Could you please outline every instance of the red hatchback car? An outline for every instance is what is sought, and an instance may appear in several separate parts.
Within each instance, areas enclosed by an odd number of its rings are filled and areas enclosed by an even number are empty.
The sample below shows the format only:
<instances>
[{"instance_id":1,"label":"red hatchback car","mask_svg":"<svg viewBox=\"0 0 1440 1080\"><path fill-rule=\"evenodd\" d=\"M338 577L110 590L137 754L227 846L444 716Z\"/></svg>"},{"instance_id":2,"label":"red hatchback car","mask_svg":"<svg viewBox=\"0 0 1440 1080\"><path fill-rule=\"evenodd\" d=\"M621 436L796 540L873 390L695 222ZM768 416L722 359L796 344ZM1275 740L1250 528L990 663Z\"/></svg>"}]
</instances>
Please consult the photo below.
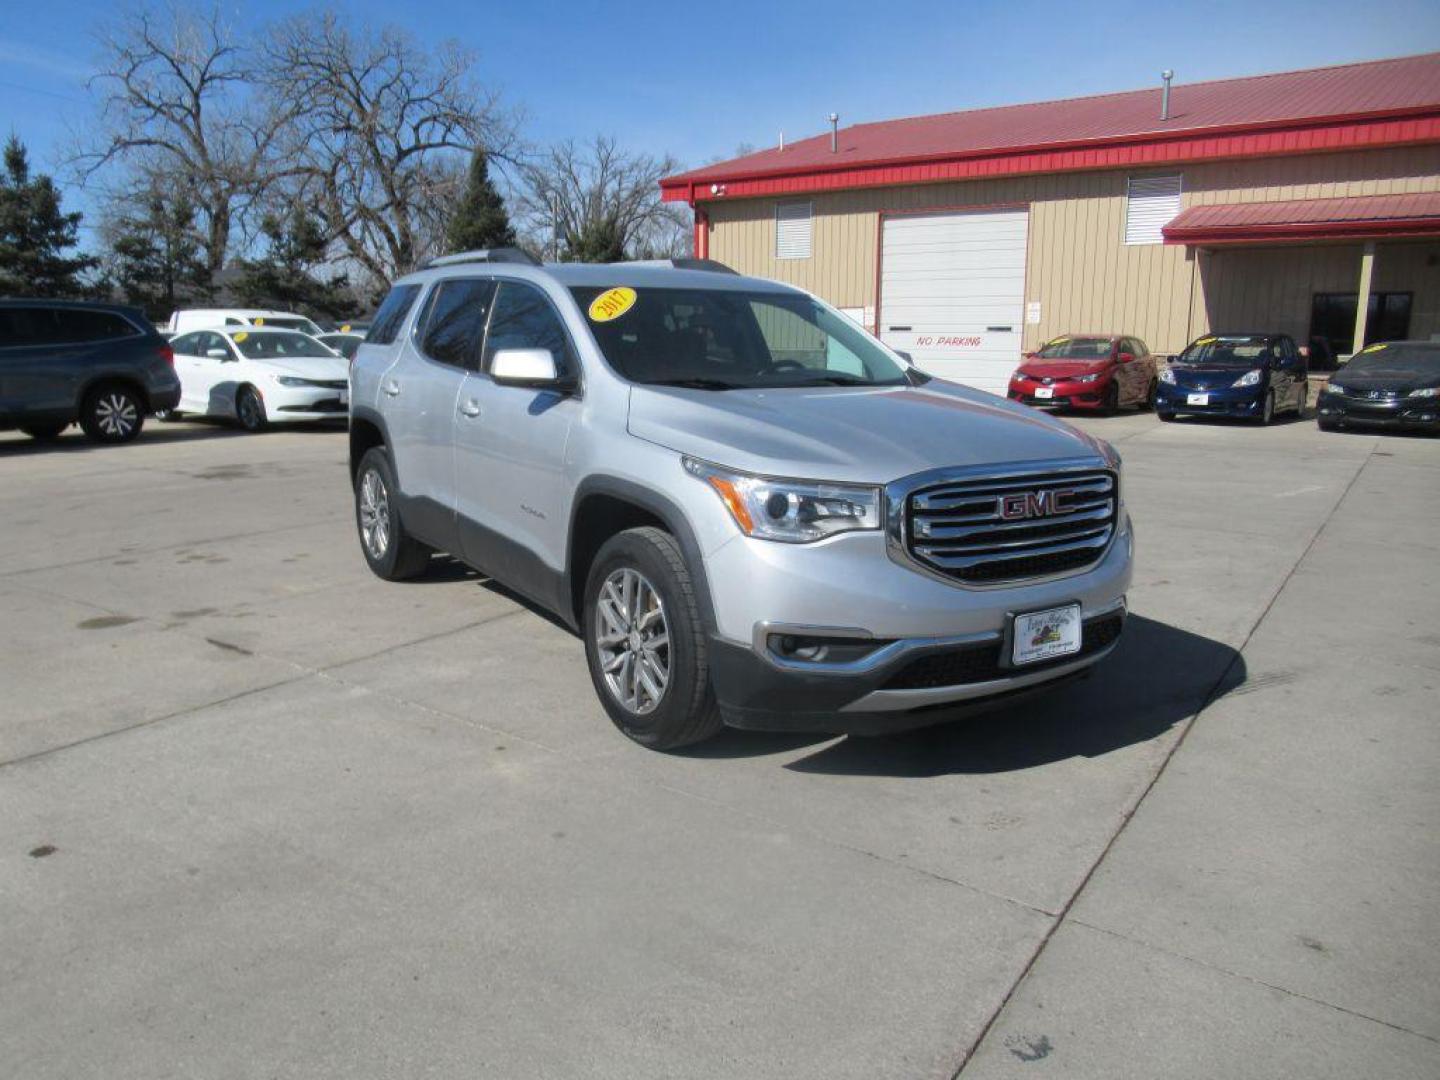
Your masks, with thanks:
<instances>
[{"instance_id":1,"label":"red hatchback car","mask_svg":"<svg viewBox=\"0 0 1440 1080\"><path fill-rule=\"evenodd\" d=\"M1036 406L1113 412L1122 406L1152 407L1157 383L1156 361L1142 340L1132 336L1066 335L1053 339L1035 353L1028 354L1012 376L1009 385L1009 398Z\"/></svg>"}]
</instances>

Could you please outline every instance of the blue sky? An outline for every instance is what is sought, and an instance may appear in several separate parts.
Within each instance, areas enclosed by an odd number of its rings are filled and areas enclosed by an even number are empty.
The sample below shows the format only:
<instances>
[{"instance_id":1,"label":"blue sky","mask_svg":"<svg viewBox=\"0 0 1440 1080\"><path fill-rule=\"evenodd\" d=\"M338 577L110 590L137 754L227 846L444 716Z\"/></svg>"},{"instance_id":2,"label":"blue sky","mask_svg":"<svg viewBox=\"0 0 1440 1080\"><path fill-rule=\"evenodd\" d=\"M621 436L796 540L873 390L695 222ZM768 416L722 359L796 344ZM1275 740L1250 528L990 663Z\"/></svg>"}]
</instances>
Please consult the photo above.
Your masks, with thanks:
<instances>
[{"instance_id":1,"label":"blue sky","mask_svg":"<svg viewBox=\"0 0 1440 1080\"><path fill-rule=\"evenodd\" d=\"M489 2L482 0L336 0L332 5L357 25L399 22L424 42L455 37L479 52L478 74L527 112L525 134L536 142L606 133L632 148L673 154L688 166L731 155L742 142L760 146L821 132L831 110L845 123L1157 85L1160 69L1173 67L1177 83L1440 50L1440 5L1433 0L1278 0L1195 4L1035 2L1028 0L933 3L774 2L655 3ZM95 112L83 83L95 56L94 30L121 4L108 0L6 1L0 5L0 121L29 145L35 165L54 170L71 131L83 130ZM222 8L238 27L253 27L312 6L295 0L222 0ZM67 206L91 209L86 193L70 191Z\"/></svg>"}]
</instances>

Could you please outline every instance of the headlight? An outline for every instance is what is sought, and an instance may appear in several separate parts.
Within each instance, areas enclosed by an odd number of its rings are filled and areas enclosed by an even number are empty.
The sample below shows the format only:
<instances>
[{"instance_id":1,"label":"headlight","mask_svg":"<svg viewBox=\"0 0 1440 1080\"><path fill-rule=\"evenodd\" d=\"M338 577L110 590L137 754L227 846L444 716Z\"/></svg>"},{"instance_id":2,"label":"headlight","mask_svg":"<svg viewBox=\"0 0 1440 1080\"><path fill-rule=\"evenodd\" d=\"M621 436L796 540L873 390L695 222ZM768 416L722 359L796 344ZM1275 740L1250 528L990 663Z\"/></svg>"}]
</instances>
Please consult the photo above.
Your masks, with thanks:
<instances>
[{"instance_id":1,"label":"headlight","mask_svg":"<svg viewBox=\"0 0 1440 1080\"><path fill-rule=\"evenodd\" d=\"M1262 379L1263 373L1260 369L1252 369L1236 380L1231 386L1238 388L1242 387L1258 385Z\"/></svg>"},{"instance_id":2,"label":"headlight","mask_svg":"<svg viewBox=\"0 0 1440 1080\"><path fill-rule=\"evenodd\" d=\"M1097 373L1075 377L1072 381L1080 383L1090 383L1095 381L1101 377L1101 375Z\"/></svg>"},{"instance_id":3,"label":"headlight","mask_svg":"<svg viewBox=\"0 0 1440 1080\"><path fill-rule=\"evenodd\" d=\"M309 385L309 380L299 377L284 375L271 376L279 385L289 387L299 387Z\"/></svg>"},{"instance_id":4,"label":"headlight","mask_svg":"<svg viewBox=\"0 0 1440 1080\"><path fill-rule=\"evenodd\" d=\"M1331 382L1325 385L1322 392L1343 396L1345 393L1345 388Z\"/></svg>"},{"instance_id":5,"label":"headlight","mask_svg":"<svg viewBox=\"0 0 1440 1080\"><path fill-rule=\"evenodd\" d=\"M1176 379L1173 370L1167 367L1159 369L1158 376L1158 380L1163 383L1174 385L1176 384Z\"/></svg>"},{"instance_id":6,"label":"headlight","mask_svg":"<svg viewBox=\"0 0 1440 1080\"><path fill-rule=\"evenodd\" d=\"M1412 397L1427 398L1440 397L1440 387L1428 387L1411 391L1408 396Z\"/></svg>"},{"instance_id":7,"label":"headlight","mask_svg":"<svg viewBox=\"0 0 1440 1080\"><path fill-rule=\"evenodd\" d=\"M880 520L880 493L878 488L850 485L764 478L724 469L686 456L683 460L685 470L710 485L724 503L739 528L748 536L789 543L808 543L843 531L879 529Z\"/></svg>"}]
</instances>

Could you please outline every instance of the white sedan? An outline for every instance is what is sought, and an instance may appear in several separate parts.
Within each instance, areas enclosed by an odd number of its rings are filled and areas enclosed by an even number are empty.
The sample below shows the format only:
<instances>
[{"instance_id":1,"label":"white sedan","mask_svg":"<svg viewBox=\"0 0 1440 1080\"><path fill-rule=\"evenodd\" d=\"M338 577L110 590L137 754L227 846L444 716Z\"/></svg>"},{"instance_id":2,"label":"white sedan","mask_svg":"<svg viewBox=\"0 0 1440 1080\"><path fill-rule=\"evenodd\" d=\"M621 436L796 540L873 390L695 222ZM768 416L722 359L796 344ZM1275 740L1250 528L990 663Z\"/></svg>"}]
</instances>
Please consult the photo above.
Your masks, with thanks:
<instances>
[{"instance_id":1,"label":"white sedan","mask_svg":"<svg viewBox=\"0 0 1440 1080\"><path fill-rule=\"evenodd\" d=\"M173 412L233 418L251 433L263 430L268 423L348 418L348 363L342 356L307 334L291 330L264 328L226 328L191 332L172 339L171 344L182 389L180 403Z\"/></svg>"}]
</instances>

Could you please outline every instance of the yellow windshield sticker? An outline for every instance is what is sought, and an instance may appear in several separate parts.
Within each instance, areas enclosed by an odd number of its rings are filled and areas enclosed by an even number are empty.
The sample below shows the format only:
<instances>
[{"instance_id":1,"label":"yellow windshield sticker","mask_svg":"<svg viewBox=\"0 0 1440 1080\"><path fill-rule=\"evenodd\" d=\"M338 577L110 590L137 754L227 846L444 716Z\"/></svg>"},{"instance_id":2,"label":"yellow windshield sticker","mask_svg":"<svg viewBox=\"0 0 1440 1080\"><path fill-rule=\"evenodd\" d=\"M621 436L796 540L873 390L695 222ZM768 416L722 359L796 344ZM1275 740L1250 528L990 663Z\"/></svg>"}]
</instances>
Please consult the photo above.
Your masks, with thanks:
<instances>
[{"instance_id":1,"label":"yellow windshield sticker","mask_svg":"<svg viewBox=\"0 0 1440 1080\"><path fill-rule=\"evenodd\" d=\"M257 317L252 320L253 325L258 326L264 326L264 317Z\"/></svg>"},{"instance_id":2,"label":"yellow windshield sticker","mask_svg":"<svg viewBox=\"0 0 1440 1080\"><path fill-rule=\"evenodd\" d=\"M1362 350L1362 354L1368 354L1382 351L1386 348L1386 344L1374 344Z\"/></svg>"},{"instance_id":3,"label":"yellow windshield sticker","mask_svg":"<svg viewBox=\"0 0 1440 1080\"><path fill-rule=\"evenodd\" d=\"M245 341L248 337L248 333L242 331L232 334L232 340L238 343Z\"/></svg>"},{"instance_id":4,"label":"yellow windshield sticker","mask_svg":"<svg viewBox=\"0 0 1440 1080\"><path fill-rule=\"evenodd\" d=\"M349 332L351 328L351 324L348 323L341 325L340 330L342 332Z\"/></svg>"},{"instance_id":5,"label":"yellow windshield sticker","mask_svg":"<svg viewBox=\"0 0 1440 1080\"><path fill-rule=\"evenodd\" d=\"M603 292L592 301L588 310L589 318L596 322L607 322L621 317L636 303L637 295L634 289L627 287L616 287Z\"/></svg>"},{"instance_id":6,"label":"yellow windshield sticker","mask_svg":"<svg viewBox=\"0 0 1440 1080\"><path fill-rule=\"evenodd\" d=\"M1069 339L1068 335L1055 338L1045 344L1045 348L1051 347L1066 343Z\"/></svg>"},{"instance_id":7,"label":"yellow windshield sticker","mask_svg":"<svg viewBox=\"0 0 1440 1080\"><path fill-rule=\"evenodd\" d=\"M1207 336L1199 339L1198 338L1194 345L1205 345L1213 343L1216 339L1214 336Z\"/></svg>"}]
</instances>

